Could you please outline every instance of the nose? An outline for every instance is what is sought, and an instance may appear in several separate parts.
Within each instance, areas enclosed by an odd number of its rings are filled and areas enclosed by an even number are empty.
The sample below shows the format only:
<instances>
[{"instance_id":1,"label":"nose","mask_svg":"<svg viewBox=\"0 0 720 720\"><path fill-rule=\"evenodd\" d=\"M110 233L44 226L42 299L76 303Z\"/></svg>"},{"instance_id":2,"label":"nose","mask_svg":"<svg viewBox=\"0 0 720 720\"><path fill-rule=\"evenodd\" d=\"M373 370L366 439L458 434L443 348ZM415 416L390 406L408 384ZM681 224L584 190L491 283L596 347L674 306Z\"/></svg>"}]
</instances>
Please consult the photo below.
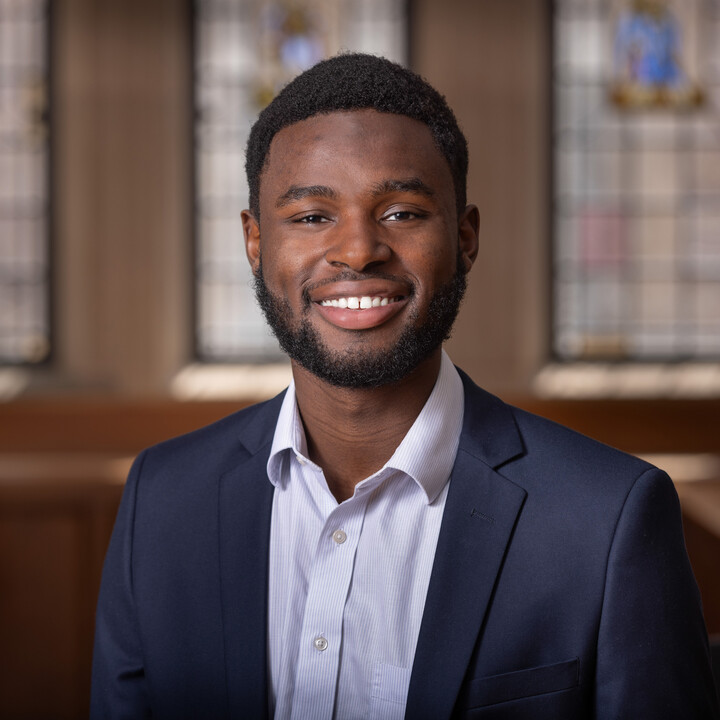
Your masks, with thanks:
<instances>
[{"instance_id":1,"label":"nose","mask_svg":"<svg viewBox=\"0 0 720 720\"><path fill-rule=\"evenodd\" d=\"M326 252L325 258L328 263L335 266L343 266L358 272L362 272L372 266L386 262L391 258L392 251L382 237L382 231L372 219L347 219L340 223L333 234L331 246Z\"/></svg>"}]
</instances>

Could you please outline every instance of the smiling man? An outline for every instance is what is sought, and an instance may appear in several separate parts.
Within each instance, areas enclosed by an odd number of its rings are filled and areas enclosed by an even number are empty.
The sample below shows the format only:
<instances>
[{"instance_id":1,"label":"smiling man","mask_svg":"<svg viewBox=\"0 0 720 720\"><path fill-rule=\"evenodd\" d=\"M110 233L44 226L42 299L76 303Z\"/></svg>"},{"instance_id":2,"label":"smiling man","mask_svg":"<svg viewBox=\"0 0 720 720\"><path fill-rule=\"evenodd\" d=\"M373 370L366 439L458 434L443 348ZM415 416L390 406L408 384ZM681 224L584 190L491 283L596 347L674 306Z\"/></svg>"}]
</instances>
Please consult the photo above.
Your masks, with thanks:
<instances>
[{"instance_id":1,"label":"smiling man","mask_svg":"<svg viewBox=\"0 0 720 720\"><path fill-rule=\"evenodd\" d=\"M355 719L521 718L529 720L718 717L698 594L685 552L677 498L668 476L651 466L510 406L483 391L453 366L441 346L451 331L478 248L478 210L466 202L467 146L452 112L439 94L420 78L383 58L344 54L319 64L290 83L261 114L249 137L247 160L251 207L241 217L259 303L292 364L293 381L285 393L202 430L143 452L131 471L107 557L97 615L92 717Z\"/></svg>"}]
</instances>

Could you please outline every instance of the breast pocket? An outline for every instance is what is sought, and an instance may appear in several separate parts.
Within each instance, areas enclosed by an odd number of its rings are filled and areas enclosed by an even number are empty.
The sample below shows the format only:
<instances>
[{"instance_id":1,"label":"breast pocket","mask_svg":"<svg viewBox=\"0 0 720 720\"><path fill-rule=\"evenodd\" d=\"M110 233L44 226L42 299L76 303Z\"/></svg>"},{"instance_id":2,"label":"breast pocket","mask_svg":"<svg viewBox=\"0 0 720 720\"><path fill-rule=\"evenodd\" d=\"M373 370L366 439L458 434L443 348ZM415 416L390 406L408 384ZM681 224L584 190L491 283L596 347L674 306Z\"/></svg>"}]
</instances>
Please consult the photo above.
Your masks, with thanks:
<instances>
[{"instance_id":1,"label":"breast pocket","mask_svg":"<svg viewBox=\"0 0 720 720\"><path fill-rule=\"evenodd\" d=\"M537 667L476 679L469 684L465 709L477 708L524 698L571 689L579 685L579 660L576 658L571 660L549 665Z\"/></svg>"},{"instance_id":2,"label":"breast pocket","mask_svg":"<svg viewBox=\"0 0 720 720\"><path fill-rule=\"evenodd\" d=\"M379 662L375 666L371 693L370 708L368 716L369 720L400 720L404 718L411 673L411 669L398 667Z\"/></svg>"}]
</instances>

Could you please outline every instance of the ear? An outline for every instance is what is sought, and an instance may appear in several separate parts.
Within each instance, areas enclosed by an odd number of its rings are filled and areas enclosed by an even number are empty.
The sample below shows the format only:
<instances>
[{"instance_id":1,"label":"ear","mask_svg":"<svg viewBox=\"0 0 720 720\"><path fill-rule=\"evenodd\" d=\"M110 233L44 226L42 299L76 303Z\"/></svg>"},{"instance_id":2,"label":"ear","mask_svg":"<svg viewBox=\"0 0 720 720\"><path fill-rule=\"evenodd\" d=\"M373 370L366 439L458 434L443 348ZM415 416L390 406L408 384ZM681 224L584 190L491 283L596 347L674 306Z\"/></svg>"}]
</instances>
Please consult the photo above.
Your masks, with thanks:
<instances>
[{"instance_id":1,"label":"ear","mask_svg":"<svg viewBox=\"0 0 720 720\"><path fill-rule=\"evenodd\" d=\"M247 257L254 275L257 275L260 259L260 232L259 223L250 210L242 210L241 217Z\"/></svg>"},{"instance_id":2,"label":"ear","mask_svg":"<svg viewBox=\"0 0 720 720\"><path fill-rule=\"evenodd\" d=\"M479 247L479 213L478 208L474 205L467 205L459 219L458 228L458 236L459 250L466 273L469 272L477 256Z\"/></svg>"}]
</instances>

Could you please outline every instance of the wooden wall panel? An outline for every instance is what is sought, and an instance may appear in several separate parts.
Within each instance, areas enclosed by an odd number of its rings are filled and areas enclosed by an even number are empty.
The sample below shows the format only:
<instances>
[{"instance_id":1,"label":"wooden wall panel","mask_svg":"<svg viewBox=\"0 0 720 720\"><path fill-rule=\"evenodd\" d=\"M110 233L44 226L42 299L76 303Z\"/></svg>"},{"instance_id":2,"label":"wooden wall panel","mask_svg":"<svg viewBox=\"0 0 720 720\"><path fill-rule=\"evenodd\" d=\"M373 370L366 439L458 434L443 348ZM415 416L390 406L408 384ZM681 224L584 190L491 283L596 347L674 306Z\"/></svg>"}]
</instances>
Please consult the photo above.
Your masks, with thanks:
<instances>
[{"instance_id":1,"label":"wooden wall panel","mask_svg":"<svg viewBox=\"0 0 720 720\"><path fill-rule=\"evenodd\" d=\"M136 454L144 447L190 431L219 419L243 407L242 403L222 402L214 403L186 403L169 400L151 400L135 401L106 398L87 400L26 400L0 405L0 453L56 452L63 453L121 453Z\"/></svg>"},{"instance_id":2,"label":"wooden wall panel","mask_svg":"<svg viewBox=\"0 0 720 720\"><path fill-rule=\"evenodd\" d=\"M39 452L123 453L133 455L149 445L208 424L242 408L243 402L182 402L170 400L119 400L109 397L90 399L21 400L0 405L0 453ZM636 453L677 453L720 452L720 400L594 400L590 401L544 400L524 396L507 398L512 403L626 451Z\"/></svg>"},{"instance_id":3,"label":"wooden wall panel","mask_svg":"<svg viewBox=\"0 0 720 720\"><path fill-rule=\"evenodd\" d=\"M18 720L34 718L73 719L87 717L95 605L103 560L129 462L94 458L90 461L49 456L45 459L15 457L10 462L0 456L0 649L3 671L0 675L0 715Z\"/></svg>"},{"instance_id":4,"label":"wooden wall panel","mask_svg":"<svg viewBox=\"0 0 720 720\"><path fill-rule=\"evenodd\" d=\"M695 576L698 582L702 598L704 615L708 631L712 635L720 635L720 537L709 531L707 527L699 523L691 516L685 514L683 520L686 544Z\"/></svg>"},{"instance_id":5,"label":"wooden wall panel","mask_svg":"<svg viewBox=\"0 0 720 720\"><path fill-rule=\"evenodd\" d=\"M3 588L0 596L0 644L8 654L0 682L4 711L13 718L46 716L65 717L78 716L83 701L81 683L77 679L88 669L83 666L84 648L79 647L79 625L83 608L81 573L83 530L82 523L74 513L55 510L37 511L22 505L14 513L3 507L0 516L0 573Z\"/></svg>"}]
</instances>

